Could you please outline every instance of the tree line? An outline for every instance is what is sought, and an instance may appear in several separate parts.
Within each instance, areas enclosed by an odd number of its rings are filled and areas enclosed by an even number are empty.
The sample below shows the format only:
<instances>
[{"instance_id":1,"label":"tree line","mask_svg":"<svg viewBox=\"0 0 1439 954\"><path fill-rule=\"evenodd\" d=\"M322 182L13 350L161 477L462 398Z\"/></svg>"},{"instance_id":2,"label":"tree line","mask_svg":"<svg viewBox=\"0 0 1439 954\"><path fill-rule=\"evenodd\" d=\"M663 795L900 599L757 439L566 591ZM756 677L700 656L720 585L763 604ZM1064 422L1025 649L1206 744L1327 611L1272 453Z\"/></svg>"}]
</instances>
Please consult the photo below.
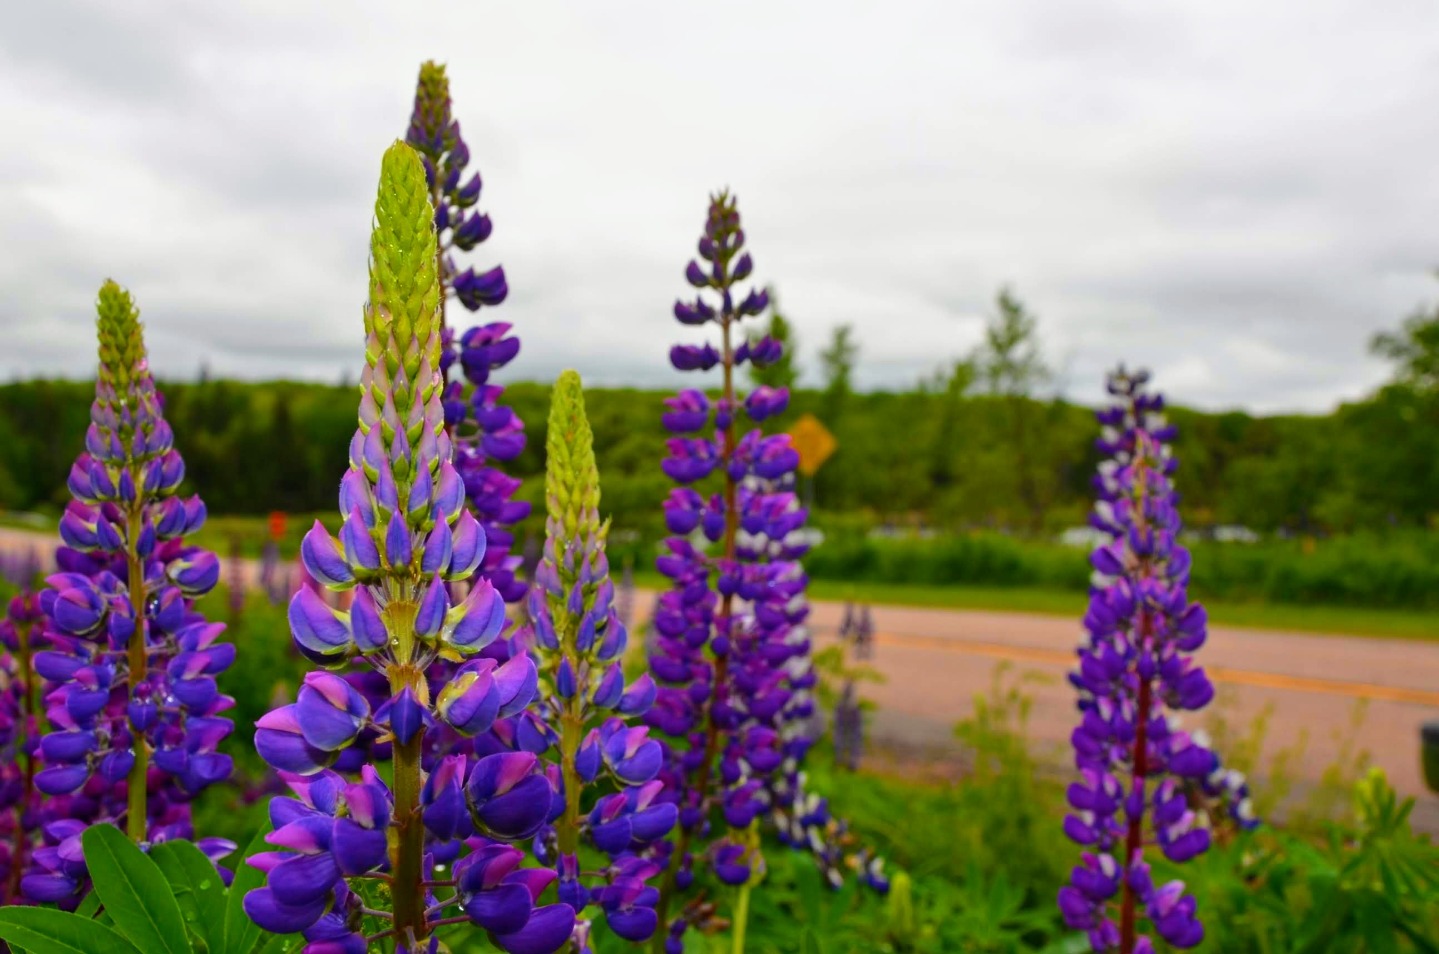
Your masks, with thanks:
<instances>
[{"instance_id":1,"label":"tree line","mask_svg":"<svg viewBox=\"0 0 1439 954\"><path fill-rule=\"evenodd\" d=\"M906 391L855 392L851 376L862 356L851 328L841 327L819 354L823 384L795 390L790 409L773 426L786 429L803 413L815 414L836 434L839 449L815 478L814 500L826 518L954 530L985 528L1039 535L1083 522L1091 499L1095 428L1091 409L1043 393L1049 373L1041 353L1037 319L1006 289L980 349ZM1369 397L1321 415L1253 415L1239 411L1213 414L1174 406L1186 520L1191 527L1240 524L1262 531L1319 534L1396 526L1433 527L1439 511L1439 313L1418 313L1396 331L1376 337L1374 350L1395 362L1394 380ZM281 381L162 382L167 414L187 462L189 479L215 513L305 512L329 510L354 422L353 387ZM0 507L19 510L56 509L65 501L64 479L83 439L93 387L87 382L32 380L0 385ZM620 529L655 530L668 483L657 468L666 435L658 422L666 390L596 387L587 393L604 485L605 505ZM509 470L526 479L529 498L540 499L548 385L510 383L506 397L526 423L529 446ZM792 351L787 360L756 373L756 383L793 386L800 372ZM794 343L786 320L777 311L769 331Z\"/></svg>"}]
</instances>

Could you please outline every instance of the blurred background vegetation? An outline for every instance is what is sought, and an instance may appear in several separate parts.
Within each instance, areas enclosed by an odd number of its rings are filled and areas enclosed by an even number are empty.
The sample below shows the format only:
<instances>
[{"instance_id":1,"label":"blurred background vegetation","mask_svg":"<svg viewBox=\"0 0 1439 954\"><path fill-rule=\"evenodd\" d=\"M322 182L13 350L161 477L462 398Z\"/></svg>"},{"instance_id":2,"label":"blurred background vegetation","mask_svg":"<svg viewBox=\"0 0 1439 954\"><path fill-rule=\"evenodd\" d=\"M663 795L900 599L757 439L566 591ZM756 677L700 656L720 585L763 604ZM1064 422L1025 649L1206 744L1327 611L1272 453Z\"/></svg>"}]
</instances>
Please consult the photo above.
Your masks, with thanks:
<instances>
[{"instance_id":1,"label":"blurred background vegetation","mask_svg":"<svg viewBox=\"0 0 1439 954\"><path fill-rule=\"evenodd\" d=\"M1054 373L1045 360L1040 322L1011 291L1002 290L982 346L907 391L855 392L851 375L863 356L854 329L841 326L821 349L800 342L782 363L754 374L756 384L794 385L811 350L822 387L797 389L788 411L771 426L786 430L804 413L817 416L838 438L838 450L808 487L824 542L806 563L815 580L872 585L1018 587L1075 593L1086 586L1087 568L1074 552L1092 499L1096 426L1090 409L1054 396ZM1259 416L1240 411L1213 413L1173 406L1185 522L1194 535L1196 594L1210 600L1439 610L1439 311L1427 311L1373 341L1373 350L1394 363L1392 380L1372 395L1322 415ZM353 384L205 380L161 383L192 488L201 492L213 515L331 514L338 471L355 424ZM666 435L658 422L667 391L629 388L587 389L617 566L630 559L643 572L663 531L659 504L670 488L658 465ZM56 514L65 500L64 479L86 429L91 383L31 379L0 386L0 510ZM527 425L528 447L506 470L525 479L522 494L537 501L542 489L546 384L508 384L506 398ZM234 535L247 552L259 552L265 522L216 520L205 543L225 554ZM792 340L787 321L777 314L769 331ZM521 541L542 531L535 520L518 530ZM309 520L294 519L289 528L297 540Z\"/></svg>"}]
</instances>

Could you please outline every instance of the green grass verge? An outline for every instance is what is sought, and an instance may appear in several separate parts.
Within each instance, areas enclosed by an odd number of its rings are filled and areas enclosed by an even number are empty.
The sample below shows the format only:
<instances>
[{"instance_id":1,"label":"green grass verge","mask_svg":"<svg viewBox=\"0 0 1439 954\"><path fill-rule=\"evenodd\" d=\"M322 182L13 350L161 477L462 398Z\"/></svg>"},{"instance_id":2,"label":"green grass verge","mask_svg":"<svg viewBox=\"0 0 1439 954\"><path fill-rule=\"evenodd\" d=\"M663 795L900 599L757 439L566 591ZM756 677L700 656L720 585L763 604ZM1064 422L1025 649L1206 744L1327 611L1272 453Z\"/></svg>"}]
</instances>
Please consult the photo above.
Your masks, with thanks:
<instances>
[{"instance_id":1,"label":"green grass verge","mask_svg":"<svg viewBox=\"0 0 1439 954\"><path fill-rule=\"evenodd\" d=\"M1397 638L1439 642L1439 611L1313 605L1231 602L1208 599L1198 592L1194 595L1204 601L1212 622L1218 625L1323 634ZM813 579L809 590L814 599L929 608L1031 613L1078 618L1083 612L1086 597L1081 593L1056 588L977 586L945 586L838 581ZM269 530L265 517L212 516L194 542L226 556L236 540L241 544L241 553L252 558L258 557ZM290 559L315 515L290 515L282 549ZM33 531L46 529L16 515L0 514L0 526ZM663 587L665 580L653 571L636 573L637 584L649 588Z\"/></svg>"},{"instance_id":2,"label":"green grass verge","mask_svg":"<svg viewBox=\"0 0 1439 954\"><path fill-rule=\"evenodd\" d=\"M957 586L949 587L812 580L808 591L814 599L929 608L1032 613L1078 619L1085 609L1085 594L1055 589ZM1232 603L1204 600L1212 623L1217 625L1335 635L1401 638L1425 641L1439 641L1439 612L1345 607ZM656 573L636 574L637 585L653 588L662 586L666 581Z\"/></svg>"}]
</instances>

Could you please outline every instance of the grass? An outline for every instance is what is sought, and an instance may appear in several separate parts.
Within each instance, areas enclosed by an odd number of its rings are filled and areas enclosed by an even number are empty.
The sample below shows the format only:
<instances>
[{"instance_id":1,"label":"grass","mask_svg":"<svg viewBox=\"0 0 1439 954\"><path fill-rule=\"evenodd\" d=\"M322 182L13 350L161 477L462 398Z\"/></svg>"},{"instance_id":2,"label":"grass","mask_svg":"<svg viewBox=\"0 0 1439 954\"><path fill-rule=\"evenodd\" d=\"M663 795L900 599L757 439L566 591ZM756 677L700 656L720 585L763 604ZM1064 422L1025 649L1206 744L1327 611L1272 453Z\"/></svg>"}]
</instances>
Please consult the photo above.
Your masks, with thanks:
<instances>
[{"instance_id":1,"label":"grass","mask_svg":"<svg viewBox=\"0 0 1439 954\"><path fill-rule=\"evenodd\" d=\"M1196 593L1205 602L1211 621L1217 625L1321 634L1439 641L1439 611L1213 600ZM1082 593L1051 587L953 586L836 581L813 578L809 592L814 599L929 608L1028 613L1077 618L1083 613L1085 598ZM265 517L212 516L194 542L226 557L237 540L245 557L256 558L269 534ZM299 541L316 515L290 515L281 549L287 559L297 552ZM0 525L33 532L50 529L22 515L0 513ZM653 571L635 573L638 585L651 589L663 586L666 581Z\"/></svg>"},{"instance_id":2,"label":"grass","mask_svg":"<svg viewBox=\"0 0 1439 954\"><path fill-rule=\"evenodd\" d=\"M1051 588L956 586L952 587L811 580L809 592L813 599L943 609L1030 613L1078 619L1085 609L1085 594ZM1439 612L1412 610L1273 604L1256 604L1204 600L1211 622L1217 625L1335 635L1397 638L1424 641L1439 641ZM652 588L663 586L666 580L655 573L636 573L637 585Z\"/></svg>"}]
</instances>

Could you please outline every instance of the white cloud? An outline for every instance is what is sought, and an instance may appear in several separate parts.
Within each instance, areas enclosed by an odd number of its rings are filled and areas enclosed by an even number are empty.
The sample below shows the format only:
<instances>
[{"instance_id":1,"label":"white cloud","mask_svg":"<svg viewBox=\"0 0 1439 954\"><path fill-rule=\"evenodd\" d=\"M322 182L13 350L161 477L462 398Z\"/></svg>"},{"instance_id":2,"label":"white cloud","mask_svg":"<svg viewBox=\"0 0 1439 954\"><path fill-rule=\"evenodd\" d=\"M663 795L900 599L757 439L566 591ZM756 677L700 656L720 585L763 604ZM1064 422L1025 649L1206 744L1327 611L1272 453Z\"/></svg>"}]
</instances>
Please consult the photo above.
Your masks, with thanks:
<instances>
[{"instance_id":1,"label":"white cloud","mask_svg":"<svg viewBox=\"0 0 1439 954\"><path fill-rule=\"evenodd\" d=\"M179 5L58 0L13 11L0 38L0 248L0 373L86 373L95 288L109 275L133 288L147 320L156 369L185 376L207 361L218 374L339 378L355 360L372 189L380 151L405 128L416 67L425 58L445 60L496 231L475 261L506 265L513 296L493 317L513 321L525 344L514 374L541 379L573 365L594 382L668 383L667 346L687 333L668 316L712 188L736 189L761 278L777 282L810 364L834 324L854 322L865 354L861 385L902 386L973 346L997 286L1010 281L1040 317L1048 348L1076 399L1097 398L1102 371L1119 360L1149 364L1179 404L1318 410L1373 388L1384 369L1364 354L1367 339L1434 294L1427 270L1439 257L1439 114L1439 10L1417 0L1102 2L733 2L723 7L653 2Z\"/></svg>"}]
</instances>

